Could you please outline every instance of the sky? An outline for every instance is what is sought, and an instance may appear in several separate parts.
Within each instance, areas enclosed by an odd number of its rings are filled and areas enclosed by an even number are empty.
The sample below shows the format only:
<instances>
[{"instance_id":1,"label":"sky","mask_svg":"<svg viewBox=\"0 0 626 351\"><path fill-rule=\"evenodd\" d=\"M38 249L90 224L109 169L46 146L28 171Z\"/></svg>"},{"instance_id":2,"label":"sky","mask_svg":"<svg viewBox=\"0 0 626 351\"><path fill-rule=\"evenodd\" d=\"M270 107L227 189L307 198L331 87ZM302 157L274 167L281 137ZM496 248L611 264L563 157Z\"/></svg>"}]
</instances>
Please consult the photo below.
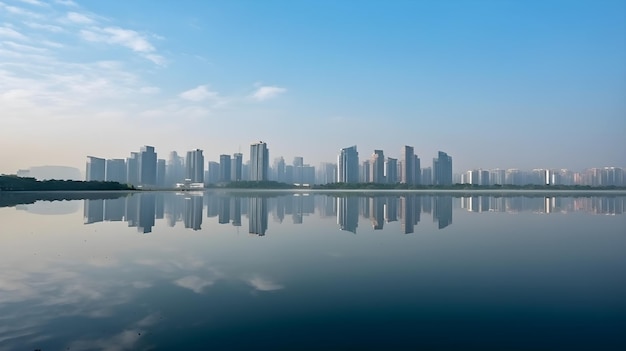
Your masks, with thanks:
<instances>
[{"instance_id":1,"label":"sky","mask_svg":"<svg viewBox=\"0 0 626 351\"><path fill-rule=\"evenodd\" d=\"M383 149L387 157L399 157L402 145L412 145L425 168L440 149L453 157L455 173L473 168L568 168L576 171L587 167L626 166L626 0L446 1L268 0L156 1L0 0L0 172L9 174L30 166L63 165L84 169L87 155L121 159L145 145L154 145L160 159L172 152L202 148L207 161L241 151L247 160L251 142L266 141L272 158L283 155L288 163L297 155L312 165L335 161L340 148L357 145L361 160L369 158L374 149Z\"/></svg>"}]
</instances>

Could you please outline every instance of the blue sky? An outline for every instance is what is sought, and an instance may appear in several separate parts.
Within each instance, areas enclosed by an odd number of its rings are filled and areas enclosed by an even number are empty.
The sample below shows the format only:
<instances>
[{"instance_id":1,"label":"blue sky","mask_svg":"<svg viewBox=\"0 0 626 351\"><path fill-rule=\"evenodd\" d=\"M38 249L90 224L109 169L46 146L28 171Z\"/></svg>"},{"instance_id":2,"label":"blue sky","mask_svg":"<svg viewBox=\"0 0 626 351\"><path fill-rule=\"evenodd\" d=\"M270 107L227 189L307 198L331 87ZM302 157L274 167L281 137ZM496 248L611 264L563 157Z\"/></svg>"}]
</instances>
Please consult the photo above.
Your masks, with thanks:
<instances>
[{"instance_id":1,"label":"blue sky","mask_svg":"<svg viewBox=\"0 0 626 351\"><path fill-rule=\"evenodd\" d=\"M369 157L374 149L384 149L387 156L398 157L401 145L412 145L426 166L440 149L453 156L456 172L471 168L581 168L599 166L626 166L626 1L139 1L0 0L0 173L13 173L21 167L55 164L83 168L86 154L109 158L124 157L144 144L154 145L162 158L172 150L205 149L205 158L216 160L221 153L248 152L251 141L264 140L269 144L271 157L284 156L289 161L298 154L311 164L334 160L339 148L357 144L362 159Z\"/></svg>"}]
</instances>

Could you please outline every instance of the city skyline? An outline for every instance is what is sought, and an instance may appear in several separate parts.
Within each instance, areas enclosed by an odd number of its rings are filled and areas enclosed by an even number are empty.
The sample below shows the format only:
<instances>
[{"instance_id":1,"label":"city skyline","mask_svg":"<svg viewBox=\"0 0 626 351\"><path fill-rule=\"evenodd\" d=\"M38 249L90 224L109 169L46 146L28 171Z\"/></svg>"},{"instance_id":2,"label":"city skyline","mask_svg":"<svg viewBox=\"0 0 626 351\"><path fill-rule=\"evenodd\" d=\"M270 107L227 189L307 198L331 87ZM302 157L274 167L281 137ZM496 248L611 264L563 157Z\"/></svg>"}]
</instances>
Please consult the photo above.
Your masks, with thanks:
<instances>
[{"instance_id":1,"label":"city skyline","mask_svg":"<svg viewBox=\"0 0 626 351\"><path fill-rule=\"evenodd\" d=\"M424 168L439 149L455 157L455 170L510 168L547 168L580 170L592 167L625 167L626 133L626 39L626 4L622 1L577 1L507 2L485 1L451 2L288 2L150 2L143 0L128 2L41 1L3 0L0 5L0 173L9 174L34 166L62 165L84 169L85 155L110 158L122 156L139 145L153 145L160 150L204 150L204 159L219 160L219 155L245 151L249 140L267 140L273 153L289 160L301 155L311 165L331 161L339 148L357 144L363 157L378 149L396 159L401 145L412 145Z\"/></svg>"}]
</instances>

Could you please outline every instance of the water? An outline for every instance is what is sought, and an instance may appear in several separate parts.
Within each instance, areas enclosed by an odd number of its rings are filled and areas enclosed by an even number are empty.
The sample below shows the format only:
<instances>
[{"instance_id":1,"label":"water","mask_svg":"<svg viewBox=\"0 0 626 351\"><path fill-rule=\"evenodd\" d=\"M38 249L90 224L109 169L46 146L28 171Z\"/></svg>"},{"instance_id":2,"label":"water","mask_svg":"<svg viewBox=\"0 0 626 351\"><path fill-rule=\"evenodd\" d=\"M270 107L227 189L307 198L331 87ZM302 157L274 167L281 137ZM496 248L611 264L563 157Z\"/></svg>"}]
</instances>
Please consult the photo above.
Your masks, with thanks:
<instances>
[{"instance_id":1,"label":"water","mask_svg":"<svg viewBox=\"0 0 626 351\"><path fill-rule=\"evenodd\" d=\"M0 194L0 322L0 350L230 350L269 349L278 350L363 349L486 350L622 350L626 345L626 196L546 196L528 193L497 197L477 194L340 194L244 193L193 193L32 194L22 195Z\"/></svg>"}]
</instances>

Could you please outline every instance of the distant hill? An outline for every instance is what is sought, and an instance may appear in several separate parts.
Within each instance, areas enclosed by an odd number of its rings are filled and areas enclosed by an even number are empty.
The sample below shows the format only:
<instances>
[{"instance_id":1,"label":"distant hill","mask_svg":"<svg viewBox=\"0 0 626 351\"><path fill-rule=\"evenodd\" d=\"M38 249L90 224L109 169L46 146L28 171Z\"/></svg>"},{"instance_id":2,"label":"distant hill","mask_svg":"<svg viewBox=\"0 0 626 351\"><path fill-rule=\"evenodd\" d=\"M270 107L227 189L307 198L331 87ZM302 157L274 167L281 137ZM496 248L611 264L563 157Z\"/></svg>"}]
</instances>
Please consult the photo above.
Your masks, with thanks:
<instances>
[{"instance_id":1,"label":"distant hill","mask_svg":"<svg viewBox=\"0 0 626 351\"><path fill-rule=\"evenodd\" d=\"M47 165L45 166L37 166L29 168L24 176L32 177L38 180L47 180L51 179L68 180L83 180L83 176L78 168L63 166L53 166Z\"/></svg>"}]
</instances>

